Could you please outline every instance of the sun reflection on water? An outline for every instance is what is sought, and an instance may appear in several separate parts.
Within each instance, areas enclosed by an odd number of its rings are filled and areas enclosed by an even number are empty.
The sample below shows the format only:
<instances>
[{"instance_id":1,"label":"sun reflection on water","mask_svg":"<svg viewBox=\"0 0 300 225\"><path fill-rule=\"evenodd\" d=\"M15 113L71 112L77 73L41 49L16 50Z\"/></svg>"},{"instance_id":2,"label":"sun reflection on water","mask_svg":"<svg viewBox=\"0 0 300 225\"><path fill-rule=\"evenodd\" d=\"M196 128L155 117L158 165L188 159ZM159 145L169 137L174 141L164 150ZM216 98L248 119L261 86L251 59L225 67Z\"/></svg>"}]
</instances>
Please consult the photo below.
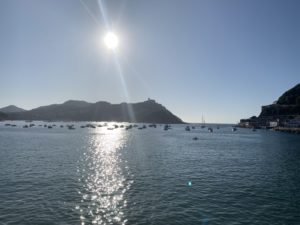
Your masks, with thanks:
<instances>
[{"instance_id":1,"label":"sun reflection on water","mask_svg":"<svg viewBox=\"0 0 300 225\"><path fill-rule=\"evenodd\" d=\"M80 216L81 224L125 224L126 220L123 211L126 206L126 200L124 199L124 195L129 188L132 181L129 180L130 175L125 161L121 157L121 151L126 144L127 138L126 134L123 129L109 130L102 130L91 135L90 144L83 155L82 160L79 164L80 181L84 187L78 192L81 197L81 202L74 208L80 212Z\"/></svg>"}]
</instances>

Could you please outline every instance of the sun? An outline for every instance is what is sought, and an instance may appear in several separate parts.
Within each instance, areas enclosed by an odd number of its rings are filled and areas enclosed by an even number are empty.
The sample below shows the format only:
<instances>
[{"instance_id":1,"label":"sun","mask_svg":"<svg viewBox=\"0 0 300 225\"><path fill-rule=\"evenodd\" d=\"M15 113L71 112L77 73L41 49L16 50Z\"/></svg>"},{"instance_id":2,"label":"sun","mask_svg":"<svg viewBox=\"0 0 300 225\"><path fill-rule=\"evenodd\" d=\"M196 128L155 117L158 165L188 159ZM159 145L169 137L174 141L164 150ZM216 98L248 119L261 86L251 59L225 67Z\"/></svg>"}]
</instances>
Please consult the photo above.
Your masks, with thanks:
<instances>
[{"instance_id":1,"label":"sun","mask_svg":"<svg viewBox=\"0 0 300 225\"><path fill-rule=\"evenodd\" d=\"M112 32L108 32L105 36L104 38L104 42L107 48L111 49L113 50L117 48L119 43L119 39L118 39L117 35Z\"/></svg>"}]
</instances>

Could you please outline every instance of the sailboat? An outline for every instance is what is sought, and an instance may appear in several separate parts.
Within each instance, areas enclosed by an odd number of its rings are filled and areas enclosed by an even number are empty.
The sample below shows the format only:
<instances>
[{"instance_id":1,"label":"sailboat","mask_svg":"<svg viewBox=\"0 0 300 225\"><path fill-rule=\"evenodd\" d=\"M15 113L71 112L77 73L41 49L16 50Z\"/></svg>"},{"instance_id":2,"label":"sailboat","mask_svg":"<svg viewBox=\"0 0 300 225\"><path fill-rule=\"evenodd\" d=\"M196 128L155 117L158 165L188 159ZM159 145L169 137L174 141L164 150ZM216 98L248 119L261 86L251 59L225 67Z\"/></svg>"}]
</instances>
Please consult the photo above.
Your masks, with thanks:
<instances>
[{"instance_id":1,"label":"sailboat","mask_svg":"<svg viewBox=\"0 0 300 225\"><path fill-rule=\"evenodd\" d=\"M201 127L202 129L205 128L205 120L202 114L202 123Z\"/></svg>"}]
</instances>

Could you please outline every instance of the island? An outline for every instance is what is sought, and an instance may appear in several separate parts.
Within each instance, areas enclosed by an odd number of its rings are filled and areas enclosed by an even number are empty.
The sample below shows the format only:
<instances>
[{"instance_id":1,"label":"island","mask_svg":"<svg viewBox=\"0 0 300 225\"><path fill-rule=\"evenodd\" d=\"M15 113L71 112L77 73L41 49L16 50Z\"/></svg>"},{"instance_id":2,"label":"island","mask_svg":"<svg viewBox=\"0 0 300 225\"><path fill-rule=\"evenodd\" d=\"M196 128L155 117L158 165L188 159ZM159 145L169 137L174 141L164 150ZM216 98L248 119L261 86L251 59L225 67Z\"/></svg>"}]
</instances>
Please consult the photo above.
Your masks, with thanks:
<instances>
[{"instance_id":1,"label":"island","mask_svg":"<svg viewBox=\"0 0 300 225\"><path fill-rule=\"evenodd\" d=\"M128 103L112 104L108 102L102 101L91 103L84 101L70 100L60 104L54 104L46 106L43 106L26 111L12 112L6 113L9 120L36 120L59 121L105 121L128 122L154 123L173 124L179 124L184 123L180 118L176 116L163 106L152 99L145 100L147 101L136 103Z\"/></svg>"}]
</instances>

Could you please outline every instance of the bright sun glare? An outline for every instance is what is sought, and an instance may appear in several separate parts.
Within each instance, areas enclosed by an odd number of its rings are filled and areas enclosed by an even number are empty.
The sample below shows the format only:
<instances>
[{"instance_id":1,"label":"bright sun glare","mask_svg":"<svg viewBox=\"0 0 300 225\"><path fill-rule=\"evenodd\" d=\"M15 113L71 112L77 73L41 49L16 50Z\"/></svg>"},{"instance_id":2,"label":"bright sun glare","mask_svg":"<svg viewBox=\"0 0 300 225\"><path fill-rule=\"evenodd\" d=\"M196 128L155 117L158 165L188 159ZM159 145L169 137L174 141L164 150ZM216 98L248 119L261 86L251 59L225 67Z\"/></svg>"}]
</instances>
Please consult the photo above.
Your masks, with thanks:
<instances>
[{"instance_id":1,"label":"bright sun glare","mask_svg":"<svg viewBox=\"0 0 300 225\"><path fill-rule=\"evenodd\" d=\"M116 49L118 47L119 41L117 36L112 32L108 32L105 36L104 38L104 42L107 48L112 49Z\"/></svg>"}]
</instances>

